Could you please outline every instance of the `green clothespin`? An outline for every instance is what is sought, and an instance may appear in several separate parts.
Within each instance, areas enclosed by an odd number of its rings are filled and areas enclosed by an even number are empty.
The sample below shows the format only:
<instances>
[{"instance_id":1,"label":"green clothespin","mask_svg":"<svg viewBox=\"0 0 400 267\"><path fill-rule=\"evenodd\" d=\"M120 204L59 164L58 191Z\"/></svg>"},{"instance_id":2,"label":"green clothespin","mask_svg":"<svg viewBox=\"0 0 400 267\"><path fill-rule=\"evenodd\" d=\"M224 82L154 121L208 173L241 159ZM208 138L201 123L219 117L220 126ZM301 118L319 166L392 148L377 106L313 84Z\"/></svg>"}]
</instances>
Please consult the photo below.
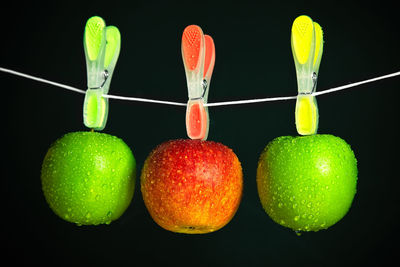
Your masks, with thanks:
<instances>
[{"instance_id":1,"label":"green clothespin","mask_svg":"<svg viewBox=\"0 0 400 267\"><path fill-rule=\"evenodd\" d=\"M313 21L310 17L302 15L296 18L292 25L291 43L293 56L295 62L298 86L298 94L295 113L297 132L301 135L311 135L317 132L319 119L318 108L315 96L311 94L315 93L319 68L323 50L323 33L320 25Z\"/></svg>"},{"instance_id":2,"label":"green clothespin","mask_svg":"<svg viewBox=\"0 0 400 267\"><path fill-rule=\"evenodd\" d=\"M86 58L87 72L87 82L88 88L85 96L83 114L85 126L95 130L103 130L106 124L108 115L108 98L102 97L108 93L112 76L119 55L121 40L119 29L113 26L107 26L101 17L94 16L87 21L84 34L84 49Z\"/></svg>"}]
</instances>

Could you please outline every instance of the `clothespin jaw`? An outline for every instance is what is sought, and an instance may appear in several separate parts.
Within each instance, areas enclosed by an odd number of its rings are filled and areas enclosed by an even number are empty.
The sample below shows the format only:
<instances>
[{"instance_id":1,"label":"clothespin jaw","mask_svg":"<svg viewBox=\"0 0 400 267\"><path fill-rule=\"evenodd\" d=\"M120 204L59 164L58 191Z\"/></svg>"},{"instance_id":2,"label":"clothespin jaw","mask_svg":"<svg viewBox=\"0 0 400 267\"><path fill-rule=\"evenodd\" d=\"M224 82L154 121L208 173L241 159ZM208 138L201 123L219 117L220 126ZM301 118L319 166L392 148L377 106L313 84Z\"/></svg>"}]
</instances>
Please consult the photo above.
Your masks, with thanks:
<instances>
[{"instance_id":1,"label":"clothespin jaw","mask_svg":"<svg viewBox=\"0 0 400 267\"><path fill-rule=\"evenodd\" d=\"M209 117L208 108L203 105L207 103L210 82L215 62L215 48L213 40L210 36L204 35L202 29L196 25L190 25L184 29L182 40L182 45L181 47L187 82L189 99L187 104L186 117L186 127L188 138L195 139L206 140L208 136L209 126Z\"/></svg>"},{"instance_id":2,"label":"clothespin jaw","mask_svg":"<svg viewBox=\"0 0 400 267\"><path fill-rule=\"evenodd\" d=\"M88 88L85 96L83 114L85 126L92 129L99 130L103 130L106 124L108 115L108 99L103 96L108 94L112 76L119 55L121 40L119 29L113 26L107 26L101 17L94 16L87 21L84 34L84 47L87 69L87 84Z\"/></svg>"},{"instance_id":3,"label":"clothespin jaw","mask_svg":"<svg viewBox=\"0 0 400 267\"><path fill-rule=\"evenodd\" d=\"M303 15L296 18L292 25L291 40L292 51L296 69L298 88L298 94L295 113L297 132L301 135L311 135L317 133L319 117L317 102L315 96L311 94L315 93L319 68L323 50L323 33L321 27L308 16Z\"/></svg>"}]
</instances>

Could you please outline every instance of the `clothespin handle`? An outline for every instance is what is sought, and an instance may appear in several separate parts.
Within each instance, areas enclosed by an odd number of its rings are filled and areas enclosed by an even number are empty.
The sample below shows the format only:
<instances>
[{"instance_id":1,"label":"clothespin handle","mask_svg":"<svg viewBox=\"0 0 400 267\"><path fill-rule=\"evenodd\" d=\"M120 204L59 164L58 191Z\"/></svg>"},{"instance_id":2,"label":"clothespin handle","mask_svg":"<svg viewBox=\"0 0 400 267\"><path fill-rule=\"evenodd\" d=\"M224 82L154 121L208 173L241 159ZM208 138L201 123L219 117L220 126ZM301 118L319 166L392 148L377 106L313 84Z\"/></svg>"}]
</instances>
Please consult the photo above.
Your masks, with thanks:
<instances>
[{"instance_id":1,"label":"clothespin handle","mask_svg":"<svg viewBox=\"0 0 400 267\"><path fill-rule=\"evenodd\" d=\"M121 39L119 29L113 26L107 26L101 17L95 16L88 20L85 27L84 40L84 49L86 58L87 72L87 82L88 88L85 96L83 114L85 126L92 129L99 130L103 130L106 124L108 115L108 99L103 96L108 94L113 72L119 55Z\"/></svg>"},{"instance_id":2,"label":"clothespin handle","mask_svg":"<svg viewBox=\"0 0 400 267\"><path fill-rule=\"evenodd\" d=\"M292 25L291 44L296 70L298 89L298 94L295 113L297 132L301 135L309 135L317 133L319 119L318 108L316 99L314 95L312 95L316 89L319 68L323 50L323 33L321 27L309 17L303 15L296 18Z\"/></svg>"},{"instance_id":3,"label":"clothespin handle","mask_svg":"<svg viewBox=\"0 0 400 267\"><path fill-rule=\"evenodd\" d=\"M192 139L197 139L206 140L208 136L209 126L209 117L208 108L203 105L207 103L210 83L215 62L215 48L213 40L211 36L205 35L199 26L195 25L190 25L184 29L182 40L182 54L185 70L187 82L189 99L187 104L186 119L186 123L187 135Z\"/></svg>"}]
</instances>

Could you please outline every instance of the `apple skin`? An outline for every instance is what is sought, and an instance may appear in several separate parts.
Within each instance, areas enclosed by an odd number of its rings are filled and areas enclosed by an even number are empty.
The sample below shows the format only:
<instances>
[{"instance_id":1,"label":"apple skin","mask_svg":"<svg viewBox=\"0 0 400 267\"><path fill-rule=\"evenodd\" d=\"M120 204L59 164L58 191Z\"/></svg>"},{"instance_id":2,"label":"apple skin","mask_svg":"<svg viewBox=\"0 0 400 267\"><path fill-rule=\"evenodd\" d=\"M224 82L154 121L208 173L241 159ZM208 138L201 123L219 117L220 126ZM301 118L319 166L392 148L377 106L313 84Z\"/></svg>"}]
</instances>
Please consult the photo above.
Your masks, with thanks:
<instances>
[{"instance_id":1,"label":"apple skin","mask_svg":"<svg viewBox=\"0 0 400 267\"><path fill-rule=\"evenodd\" d=\"M243 177L241 165L235 153L229 148L219 142L184 139L166 141L154 149L146 159L141 175L141 189L145 205L154 221L163 228L170 231L180 233L196 234L213 232L223 227L232 219L238 208L242 197Z\"/></svg>"},{"instance_id":2,"label":"apple skin","mask_svg":"<svg viewBox=\"0 0 400 267\"><path fill-rule=\"evenodd\" d=\"M270 142L260 156L257 171L257 186L261 204L269 216L277 223L297 231L316 231L327 228L335 224L345 216L351 206L354 197L356 193L357 177L357 161L351 148L343 139L332 135L317 134L306 136L285 136L279 137Z\"/></svg>"},{"instance_id":3,"label":"apple skin","mask_svg":"<svg viewBox=\"0 0 400 267\"><path fill-rule=\"evenodd\" d=\"M109 224L120 217L125 211L131 202L134 193L136 174L136 162L131 150L122 139L104 133L94 132L73 132L65 135L54 142L47 152L42 164L41 179L43 192L46 200L50 207L60 218L78 225L90 225Z\"/></svg>"}]
</instances>

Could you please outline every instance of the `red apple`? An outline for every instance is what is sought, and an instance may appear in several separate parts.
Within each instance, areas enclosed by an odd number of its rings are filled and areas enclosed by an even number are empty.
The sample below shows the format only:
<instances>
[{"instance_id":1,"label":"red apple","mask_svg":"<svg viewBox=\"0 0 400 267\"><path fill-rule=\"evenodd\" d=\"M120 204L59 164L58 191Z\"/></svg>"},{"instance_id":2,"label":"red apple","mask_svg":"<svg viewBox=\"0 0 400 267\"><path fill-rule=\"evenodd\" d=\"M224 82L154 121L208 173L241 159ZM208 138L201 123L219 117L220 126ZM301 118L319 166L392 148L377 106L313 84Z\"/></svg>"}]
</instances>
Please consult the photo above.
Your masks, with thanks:
<instances>
[{"instance_id":1,"label":"red apple","mask_svg":"<svg viewBox=\"0 0 400 267\"><path fill-rule=\"evenodd\" d=\"M166 230L182 233L207 233L215 231L223 227L232 219L238 208L242 196L243 178L241 165L236 155L231 149L220 143L209 141L183 139L168 141L160 145L151 152L144 164L141 175L141 189L145 205L154 221Z\"/></svg>"}]
</instances>

